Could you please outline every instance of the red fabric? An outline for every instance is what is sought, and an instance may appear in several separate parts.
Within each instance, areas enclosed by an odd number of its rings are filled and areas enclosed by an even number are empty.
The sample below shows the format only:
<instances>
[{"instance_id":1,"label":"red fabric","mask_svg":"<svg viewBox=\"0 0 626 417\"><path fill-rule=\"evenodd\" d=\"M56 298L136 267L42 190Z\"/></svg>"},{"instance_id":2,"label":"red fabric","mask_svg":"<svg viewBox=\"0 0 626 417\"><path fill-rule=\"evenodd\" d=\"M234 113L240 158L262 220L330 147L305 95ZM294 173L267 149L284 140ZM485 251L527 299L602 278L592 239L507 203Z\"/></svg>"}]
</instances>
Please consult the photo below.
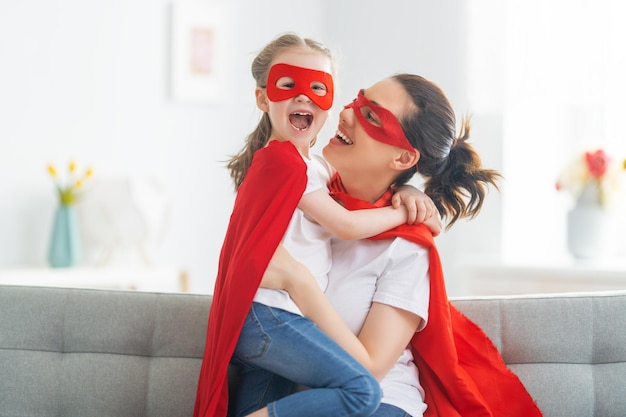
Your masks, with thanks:
<instances>
[{"instance_id":1,"label":"red fabric","mask_svg":"<svg viewBox=\"0 0 626 417\"><path fill-rule=\"evenodd\" d=\"M352 102L343 108L352 108L360 124L369 136L380 142L407 150L411 153L416 151L406 136L399 121L393 113L385 108L376 104L365 97L363 90L360 90L356 99ZM371 113L375 114L376 124L370 119Z\"/></svg>"},{"instance_id":2,"label":"red fabric","mask_svg":"<svg viewBox=\"0 0 626 417\"><path fill-rule=\"evenodd\" d=\"M414 359L420 373L420 380L426 395L425 401L428 407L424 417L538 417L542 414L517 376L509 370L493 343L478 326L462 314L448 301L442 267L432 234L425 225L403 225L374 237L371 239L385 239L400 237L412 241L429 249L430 297L428 323L424 330L416 333L411 342ZM392 193L388 191L374 204L353 198L345 193L339 177L335 174L329 186L331 195L351 210L378 207L390 205Z\"/></svg>"},{"instance_id":3,"label":"red fabric","mask_svg":"<svg viewBox=\"0 0 626 417\"><path fill-rule=\"evenodd\" d=\"M321 71L308 68L299 67L283 63L279 63L271 66L268 76L268 80L266 85L268 99L274 102L282 101L303 94L306 96L323 110L329 110L332 106L334 95L334 89L333 78L331 74ZM284 85L279 88L278 81L283 77L289 77L294 85L290 88L286 89ZM324 95L319 95L320 90L313 90L313 86L319 83L323 84L326 88Z\"/></svg>"},{"instance_id":4,"label":"red fabric","mask_svg":"<svg viewBox=\"0 0 626 417\"><path fill-rule=\"evenodd\" d=\"M267 147L256 152L251 165L238 191L222 248L209 318L204 355L198 385L193 417L225 417L228 409L228 392L227 369L241 329L265 270L284 234L291 218L305 189L307 180L305 162L291 142L272 141Z\"/></svg>"}]
</instances>

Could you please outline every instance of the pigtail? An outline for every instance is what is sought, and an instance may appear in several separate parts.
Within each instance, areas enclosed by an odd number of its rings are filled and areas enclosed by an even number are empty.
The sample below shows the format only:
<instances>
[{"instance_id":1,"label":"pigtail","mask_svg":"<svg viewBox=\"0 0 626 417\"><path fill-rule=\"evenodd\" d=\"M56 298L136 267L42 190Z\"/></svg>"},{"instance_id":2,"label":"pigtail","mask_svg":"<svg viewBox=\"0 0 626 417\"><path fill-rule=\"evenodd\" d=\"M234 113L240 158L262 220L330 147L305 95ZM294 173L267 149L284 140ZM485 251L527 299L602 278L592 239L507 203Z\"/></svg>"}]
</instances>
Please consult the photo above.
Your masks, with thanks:
<instances>
[{"instance_id":1,"label":"pigtail","mask_svg":"<svg viewBox=\"0 0 626 417\"><path fill-rule=\"evenodd\" d=\"M266 146L271 134L271 122L267 113L264 112L256 128L247 138L244 147L227 162L227 168L234 183L235 190L237 190L245 177L250 166L255 152L260 149Z\"/></svg>"}]
</instances>

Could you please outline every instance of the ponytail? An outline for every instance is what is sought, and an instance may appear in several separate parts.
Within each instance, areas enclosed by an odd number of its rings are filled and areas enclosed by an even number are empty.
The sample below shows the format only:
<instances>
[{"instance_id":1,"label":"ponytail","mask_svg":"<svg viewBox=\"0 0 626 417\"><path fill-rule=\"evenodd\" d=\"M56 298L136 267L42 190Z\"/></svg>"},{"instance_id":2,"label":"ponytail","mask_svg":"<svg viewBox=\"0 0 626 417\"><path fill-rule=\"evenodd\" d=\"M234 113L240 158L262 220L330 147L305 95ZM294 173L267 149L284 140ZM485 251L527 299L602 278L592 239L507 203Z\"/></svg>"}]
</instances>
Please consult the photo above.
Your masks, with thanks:
<instances>
[{"instance_id":1,"label":"ponytail","mask_svg":"<svg viewBox=\"0 0 626 417\"><path fill-rule=\"evenodd\" d=\"M470 131L469 118L463 118L460 134L454 141L445 162L441 166L441 173L428 177L425 183L425 193L430 196L444 219L448 220L447 230L459 219L475 217L481 209L488 190L488 186L491 185L498 189L497 180L502 177L497 171L482 168L481 158L468 142Z\"/></svg>"},{"instance_id":2,"label":"ponytail","mask_svg":"<svg viewBox=\"0 0 626 417\"><path fill-rule=\"evenodd\" d=\"M404 184L417 172L425 179L425 193L432 199L443 218L448 221L446 229L450 228L458 219L476 217L482 206L490 184L497 188L497 181L501 176L498 172L482 168L480 157L468 142L470 131L469 118L465 117L462 121L460 132L456 137L456 118L453 110L443 91L435 84L421 76L410 74L397 74L391 78L401 84L413 102L415 108L400 120L404 133L414 147L421 154L417 166L404 171L394 182L396 186Z\"/></svg>"}]
</instances>

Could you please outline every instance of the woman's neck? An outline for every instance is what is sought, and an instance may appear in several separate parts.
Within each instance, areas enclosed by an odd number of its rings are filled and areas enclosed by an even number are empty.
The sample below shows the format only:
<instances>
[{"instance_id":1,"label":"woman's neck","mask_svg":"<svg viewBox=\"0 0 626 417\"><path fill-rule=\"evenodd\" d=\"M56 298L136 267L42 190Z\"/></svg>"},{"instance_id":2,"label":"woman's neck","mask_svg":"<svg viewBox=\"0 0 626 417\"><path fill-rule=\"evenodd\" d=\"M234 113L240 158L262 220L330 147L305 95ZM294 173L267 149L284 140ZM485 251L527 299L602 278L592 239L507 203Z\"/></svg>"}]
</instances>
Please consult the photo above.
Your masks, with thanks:
<instances>
[{"instance_id":1,"label":"woman's neck","mask_svg":"<svg viewBox=\"0 0 626 417\"><path fill-rule=\"evenodd\" d=\"M346 173L339 173L343 185L346 191L351 196L366 201L374 203L387 191L393 182L393 178L386 179L386 178L379 176L375 177L358 175L358 173L354 174Z\"/></svg>"}]
</instances>

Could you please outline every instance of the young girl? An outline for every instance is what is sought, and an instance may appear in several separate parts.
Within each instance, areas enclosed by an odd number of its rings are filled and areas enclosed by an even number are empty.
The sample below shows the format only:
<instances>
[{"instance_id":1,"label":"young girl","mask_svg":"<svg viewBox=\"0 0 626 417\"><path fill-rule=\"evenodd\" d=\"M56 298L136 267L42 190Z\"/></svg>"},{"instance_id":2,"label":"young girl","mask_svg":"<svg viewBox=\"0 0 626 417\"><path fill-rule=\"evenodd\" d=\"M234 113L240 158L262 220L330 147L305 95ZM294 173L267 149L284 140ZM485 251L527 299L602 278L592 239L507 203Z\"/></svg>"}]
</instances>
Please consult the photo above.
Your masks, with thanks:
<instances>
[{"instance_id":1,"label":"young girl","mask_svg":"<svg viewBox=\"0 0 626 417\"><path fill-rule=\"evenodd\" d=\"M265 47L253 61L252 73L257 83L255 92L257 105L264 113L256 130L249 136L246 147L228 164L238 192L222 250L207 333L207 339L194 416L224 416L228 405L226 376L229 358L241 365L237 415L245 415L266 402L255 400L268 388L267 398L277 398L289 392L294 382L314 388L271 403L258 415L303 416L369 416L378 406L381 393L377 380L302 314L285 291L258 289L262 275L279 243L312 271L322 289L326 287L330 261L330 239L332 235L347 239L365 238L407 222L407 209L387 207L349 212L330 197L325 183L320 179L318 162L309 158L309 149L327 118L333 99L332 57L329 51L316 42L288 34L278 38ZM437 228L437 217L432 215L433 229ZM274 383L278 377L283 383Z\"/></svg>"}]
</instances>

